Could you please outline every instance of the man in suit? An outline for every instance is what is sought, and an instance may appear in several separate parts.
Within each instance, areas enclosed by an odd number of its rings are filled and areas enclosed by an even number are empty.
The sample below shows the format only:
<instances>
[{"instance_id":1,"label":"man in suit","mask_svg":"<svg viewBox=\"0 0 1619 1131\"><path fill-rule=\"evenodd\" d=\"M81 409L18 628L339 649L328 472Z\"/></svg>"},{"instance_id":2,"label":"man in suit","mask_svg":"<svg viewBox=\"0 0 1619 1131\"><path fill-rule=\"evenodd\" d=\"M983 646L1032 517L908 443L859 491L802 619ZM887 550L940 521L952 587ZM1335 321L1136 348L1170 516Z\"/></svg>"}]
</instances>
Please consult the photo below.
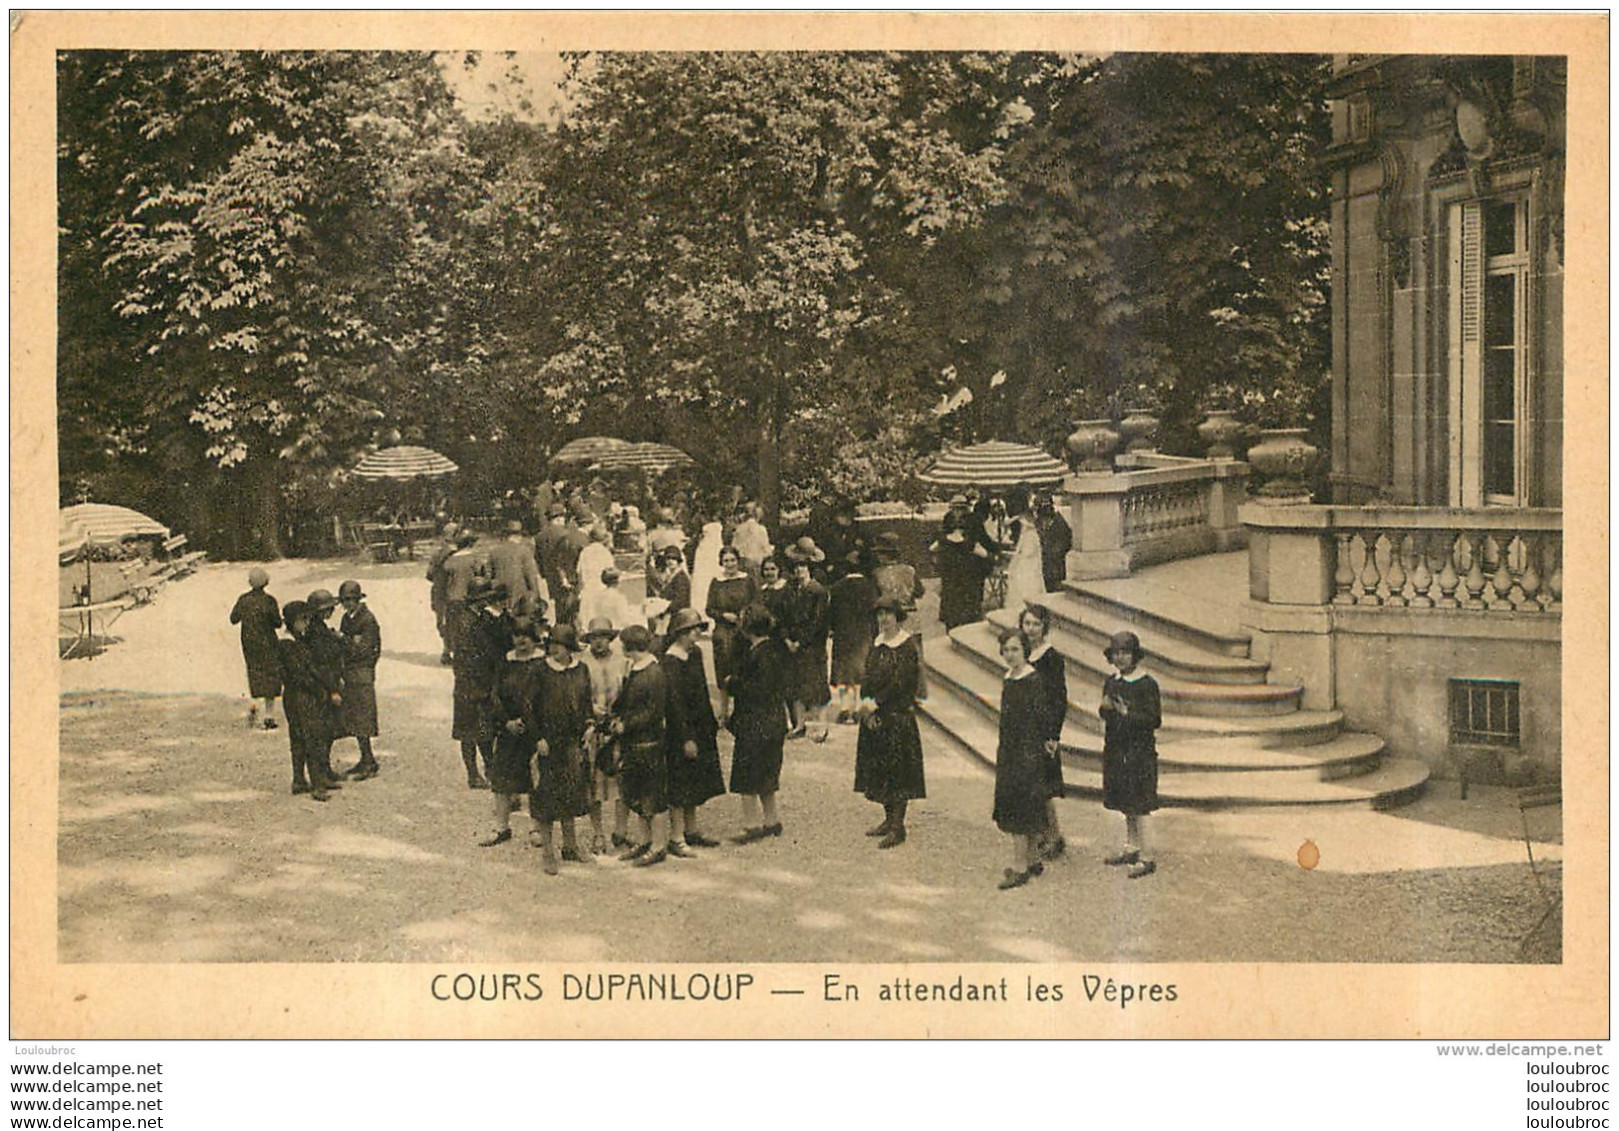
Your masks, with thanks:
<instances>
[{"instance_id":1,"label":"man in suit","mask_svg":"<svg viewBox=\"0 0 1619 1131\"><path fill-rule=\"evenodd\" d=\"M444 524L441 544L435 550L428 567L426 575L431 584L430 603L434 613L437 630L441 638L441 663L448 665L451 661L451 639L448 616L448 603L445 592L448 576L444 568L447 560L456 551L459 528L454 522Z\"/></svg>"},{"instance_id":2,"label":"man in suit","mask_svg":"<svg viewBox=\"0 0 1619 1131\"><path fill-rule=\"evenodd\" d=\"M1047 592L1061 591L1066 575L1066 557L1072 548L1073 538L1071 527L1061 514L1054 509L1053 498L1049 491L1040 491L1034 499L1034 520L1040 541L1044 587Z\"/></svg>"},{"instance_id":3,"label":"man in suit","mask_svg":"<svg viewBox=\"0 0 1619 1131\"><path fill-rule=\"evenodd\" d=\"M521 521L515 519L508 521L506 539L489 549L488 562L493 579L507 588L507 610L514 615L543 619L550 605L548 588L539 571L533 547L523 538Z\"/></svg>"},{"instance_id":4,"label":"man in suit","mask_svg":"<svg viewBox=\"0 0 1619 1131\"><path fill-rule=\"evenodd\" d=\"M381 653L380 627L374 614L364 603L364 593L358 581L346 580L340 585L338 597L345 611L340 624L338 634L344 646L342 721L342 733L356 737L361 761L344 775L355 780L365 780L377 776L379 769L370 741L379 734L375 688L376 667Z\"/></svg>"}]
</instances>

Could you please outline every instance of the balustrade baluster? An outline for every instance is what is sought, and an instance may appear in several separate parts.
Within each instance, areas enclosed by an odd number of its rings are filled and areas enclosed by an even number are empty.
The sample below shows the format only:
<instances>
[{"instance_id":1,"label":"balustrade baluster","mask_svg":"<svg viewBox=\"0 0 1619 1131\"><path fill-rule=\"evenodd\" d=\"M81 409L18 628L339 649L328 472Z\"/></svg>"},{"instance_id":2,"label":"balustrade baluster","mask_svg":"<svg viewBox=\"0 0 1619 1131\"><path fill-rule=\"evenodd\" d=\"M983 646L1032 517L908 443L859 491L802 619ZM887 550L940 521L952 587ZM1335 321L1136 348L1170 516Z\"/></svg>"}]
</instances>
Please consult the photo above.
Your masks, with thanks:
<instances>
[{"instance_id":1,"label":"balustrade baluster","mask_svg":"<svg viewBox=\"0 0 1619 1131\"><path fill-rule=\"evenodd\" d=\"M1456 591L1461 581L1461 577L1458 571L1457 547L1459 539L1454 533L1439 535L1443 559L1440 570L1436 578L1440 591L1440 596L1436 603L1438 607L1451 609L1458 608L1460 604L1456 596Z\"/></svg>"},{"instance_id":2,"label":"balustrade baluster","mask_svg":"<svg viewBox=\"0 0 1619 1131\"><path fill-rule=\"evenodd\" d=\"M1547 539L1547 552L1554 555L1555 565L1547 574L1543 592L1542 602L1547 611L1560 611L1563 579L1562 570L1563 543L1560 536L1554 536Z\"/></svg>"},{"instance_id":3,"label":"balustrade baluster","mask_svg":"<svg viewBox=\"0 0 1619 1131\"><path fill-rule=\"evenodd\" d=\"M1365 559L1361 575L1361 591L1357 596L1357 604L1370 605L1380 605L1382 601L1379 591L1382 578L1377 561L1377 544L1380 536L1377 530L1363 532L1362 539L1366 548Z\"/></svg>"},{"instance_id":4,"label":"balustrade baluster","mask_svg":"<svg viewBox=\"0 0 1619 1131\"><path fill-rule=\"evenodd\" d=\"M1395 607L1404 607L1408 603L1405 594L1407 575L1404 563L1404 554L1405 532L1396 530L1388 533L1387 538L1389 545L1389 568L1386 574L1388 593L1385 604Z\"/></svg>"},{"instance_id":5,"label":"balustrade baluster","mask_svg":"<svg viewBox=\"0 0 1619 1131\"><path fill-rule=\"evenodd\" d=\"M1509 532L1494 532L1490 536L1496 548L1495 567L1486 596L1490 609L1505 609L1513 607L1511 596L1515 581L1511 567L1511 552L1513 535Z\"/></svg>"},{"instance_id":6,"label":"balustrade baluster","mask_svg":"<svg viewBox=\"0 0 1619 1131\"><path fill-rule=\"evenodd\" d=\"M1412 595L1407 603L1412 607L1421 608L1431 608L1435 603L1429 593L1435 578L1428 565L1428 557L1433 539L1431 532L1419 529L1411 534L1414 554L1413 568L1410 577Z\"/></svg>"},{"instance_id":7,"label":"balustrade baluster","mask_svg":"<svg viewBox=\"0 0 1619 1131\"><path fill-rule=\"evenodd\" d=\"M1355 535L1351 532L1335 532L1334 536L1337 546L1334 579L1335 592L1332 600L1332 604L1351 605L1355 603L1353 588L1357 576L1352 563L1352 546Z\"/></svg>"},{"instance_id":8,"label":"balustrade baluster","mask_svg":"<svg viewBox=\"0 0 1619 1131\"><path fill-rule=\"evenodd\" d=\"M1521 601L1515 599L1514 604L1517 608L1538 611L1541 607L1539 595L1542 585L1542 581L1536 565L1540 552L1541 536L1524 533L1519 536L1523 546L1523 569L1519 576L1519 587L1514 596L1521 592Z\"/></svg>"},{"instance_id":9,"label":"balustrade baluster","mask_svg":"<svg viewBox=\"0 0 1619 1131\"><path fill-rule=\"evenodd\" d=\"M1462 603L1463 608L1478 610L1485 607L1482 598L1486 585L1486 579L1484 569L1484 550L1485 536L1481 533L1476 536L1469 532L1464 532L1461 537L1467 548L1467 569L1463 582L1467 594Z\"/></svg>"}]
</instances>

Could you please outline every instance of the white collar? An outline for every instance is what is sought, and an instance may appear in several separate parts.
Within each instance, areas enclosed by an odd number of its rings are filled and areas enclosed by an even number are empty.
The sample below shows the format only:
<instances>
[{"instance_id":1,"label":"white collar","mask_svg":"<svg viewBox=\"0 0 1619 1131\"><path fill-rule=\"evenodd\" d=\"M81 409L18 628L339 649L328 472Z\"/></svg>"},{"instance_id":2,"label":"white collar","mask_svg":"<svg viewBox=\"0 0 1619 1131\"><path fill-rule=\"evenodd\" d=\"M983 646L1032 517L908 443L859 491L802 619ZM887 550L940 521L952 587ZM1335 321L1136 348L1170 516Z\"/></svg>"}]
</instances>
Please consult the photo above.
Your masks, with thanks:
<instances>
[{"instance_id":1,"label":"white collar","mask_svg":"<svg viewBox=\"0 0 1619 1131\"><path fill-rule=\"evenodd\" d=\"M1037 674L1032 667L1027 667L1023 672L1015 674L1009 670L1004 678L1007 681L1014 681L1024 679L1031 675Z\"/></svg>"},{"instance_id":2,"label":"white collar","mask_svg":"<svg viewBox=\"0 0 1619 1131\"><path fill-rule=\"evenodd\" d=\"M665 655L671 655L682 661L689 659L690 653L688 648L678 642L668 646L665 650Z\"/></svg>"},{"instance_id":3,"label":"white collar","mask_svg":"<svg viewBox=\"0 0 1619 1131\"><path fill-rule=\"evenodd\" d=\"M1027 658L1031 663L1044 655L1051 647L1049 641L1043 641L1041 645L1029 652Z\"/></svg>"},{"instance_id":4,"label":"white collar","mask_svg":"<svg viewBox=\"0 0 1619 1131\"><path fill-rule=\"evenodd\" d=\"M902 627L892 636L877 636L875 643L891 647L897 647L910 638L911 633Z\"/></svg>"},{"instance_id":5,"label":"white collar","mask_svg":"<svg viewBox=\"0 0 1619 1131\"><path fill-rule=\"evenodd\" d=\"M649 652L641 654L631 665L629 670L632 672L638 672L646 669L654 665L657 661L657 657Z\"/></svg>"},{"instance_id":6,"label":"white collar","mask_svg":"<svg viewBox=\"0 0 1619 1131\"><path fill-rule=\"evenodd\" d=\"M547 655L545 658L547 666L551 668L551 670L560 672L570 670L577 662L577 656L571 656L569 662L565 665L558 665L552 656Z\"/></svg>"},{"instance_id":7,"label":"white collar","mask_svg":"<svg viewBox=\"0 0 1619 1131\"><path fill-rule=\"evenodd\" d=\"M1116 670L1113 674L1117 678L1126 682L1136 682L1145 677L1148 673L1144 670L1138 667L1136 671L1131 674L1126 675Z\"/></svg>"}]
</instances>

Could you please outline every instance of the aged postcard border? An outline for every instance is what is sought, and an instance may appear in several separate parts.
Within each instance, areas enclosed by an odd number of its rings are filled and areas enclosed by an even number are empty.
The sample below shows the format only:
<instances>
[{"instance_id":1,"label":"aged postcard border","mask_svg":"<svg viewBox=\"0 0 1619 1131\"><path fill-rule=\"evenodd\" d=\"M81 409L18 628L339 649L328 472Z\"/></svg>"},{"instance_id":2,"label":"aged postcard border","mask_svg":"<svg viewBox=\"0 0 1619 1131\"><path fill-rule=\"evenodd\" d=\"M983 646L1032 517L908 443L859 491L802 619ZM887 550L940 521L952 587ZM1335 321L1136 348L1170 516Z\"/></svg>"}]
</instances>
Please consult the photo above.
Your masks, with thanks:
<instances>
[{"instance_id":1,"label":"aged postcard border","mask_svg":"<svg viewBox=\"0 0 1619 1131\"><path fill-rule=\"evenodd\" d=\"M1608 529L1608 19L1599 16L1229 15L950 16L946 15L203 13L135 14L25 12L12 28L12 493L11 1032L13 1037L275 1037L770 1036L1605 1037L1609 1031ZM434 974L462 972L442 965L64 965L57 962L57 663L49 649L52 587L43 546L55 503L54 50L113 46L563 50L567 48L997 48L1087 50L1399 51L1557 54L1569 57L1567 226L1566 473L1568 540L1564 666L1577 693L1564 697L1566 911L1564 962L1544 967L1202 964L1132 967L1101 962L1055 967L1024 963L889 967L760 964L703 968L750 975L757 990L738 1004L593 1005L561 1002L445 1003L429 991ZM975 1010L899 1004L829 1007L816 996L771 995L770 989L815 988L832 969L874 982L893 975L1080 981L1084 975L1178 986L1176 1000L1123 1009L1083 999L1059 1011L1017 1003ZM562 967L524 965L555 984Z\"/></svg>"}]
</instances>

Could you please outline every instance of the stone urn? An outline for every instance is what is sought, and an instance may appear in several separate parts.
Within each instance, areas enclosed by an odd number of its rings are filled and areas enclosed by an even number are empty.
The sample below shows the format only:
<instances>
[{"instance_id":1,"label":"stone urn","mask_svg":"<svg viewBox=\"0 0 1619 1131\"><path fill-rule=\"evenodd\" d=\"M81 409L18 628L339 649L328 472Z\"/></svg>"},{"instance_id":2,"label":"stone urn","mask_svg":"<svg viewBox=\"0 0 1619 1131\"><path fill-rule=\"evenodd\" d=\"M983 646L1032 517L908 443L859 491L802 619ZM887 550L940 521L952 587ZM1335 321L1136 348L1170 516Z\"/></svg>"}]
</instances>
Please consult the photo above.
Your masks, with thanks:
<instances>
[{"instance_id":1,"label":"stone urn","mask_svg":"<svg viewBox=\"0 0 1619 1131\"><path fill-rule=\"evenodd\" d=\"M1209 445L1207 454L1210 459L1227 460L1234 458L1235 453L1232 444L1243 432L1243 425L1236 420L1232 411L1223 409L1212 409L1207 412L1206 419L1196 429L1199 436Z\"/></svg>"},{"instance_id":2,"label":"stone urn","mask_svg":"<svg viewBox=\"0 0 1619 1131\"><path fill-rule=\"evenodd\" d=\"M1108 473L1112 471L1111 457L1119 449L1122 437L1108 418L1078 421L1074 431L1067 437L1066 445L1070 453L1077 462L1077 471L1084 473Z\"/></svg>"},{"instance_id":3,"label":"stone urn","mask_svg":"<svg viewBox=\"0 0 1619 1131\"><path fill-rule=\"evenodd\" d=\"M1257 494L1272 499L1309 499L1308 480L1320 453L1318 449L1307 441L1307 428L1287 428L1261 430L1257 443L1248 450L1248 463L1267 480Z\"/></svg>"},{"instance_id":4,"label":"stone urn","mask_svg":"<svg viewBox=\"0 0 1619 1131\"><path fill-rule=\"evenodd\" d=\"M1125 415L1118 426L1127 452L1156 451L1156 438L1160 420L1151 414L1145 407L1126 408Z\"/></svg>"}]
</instances>

